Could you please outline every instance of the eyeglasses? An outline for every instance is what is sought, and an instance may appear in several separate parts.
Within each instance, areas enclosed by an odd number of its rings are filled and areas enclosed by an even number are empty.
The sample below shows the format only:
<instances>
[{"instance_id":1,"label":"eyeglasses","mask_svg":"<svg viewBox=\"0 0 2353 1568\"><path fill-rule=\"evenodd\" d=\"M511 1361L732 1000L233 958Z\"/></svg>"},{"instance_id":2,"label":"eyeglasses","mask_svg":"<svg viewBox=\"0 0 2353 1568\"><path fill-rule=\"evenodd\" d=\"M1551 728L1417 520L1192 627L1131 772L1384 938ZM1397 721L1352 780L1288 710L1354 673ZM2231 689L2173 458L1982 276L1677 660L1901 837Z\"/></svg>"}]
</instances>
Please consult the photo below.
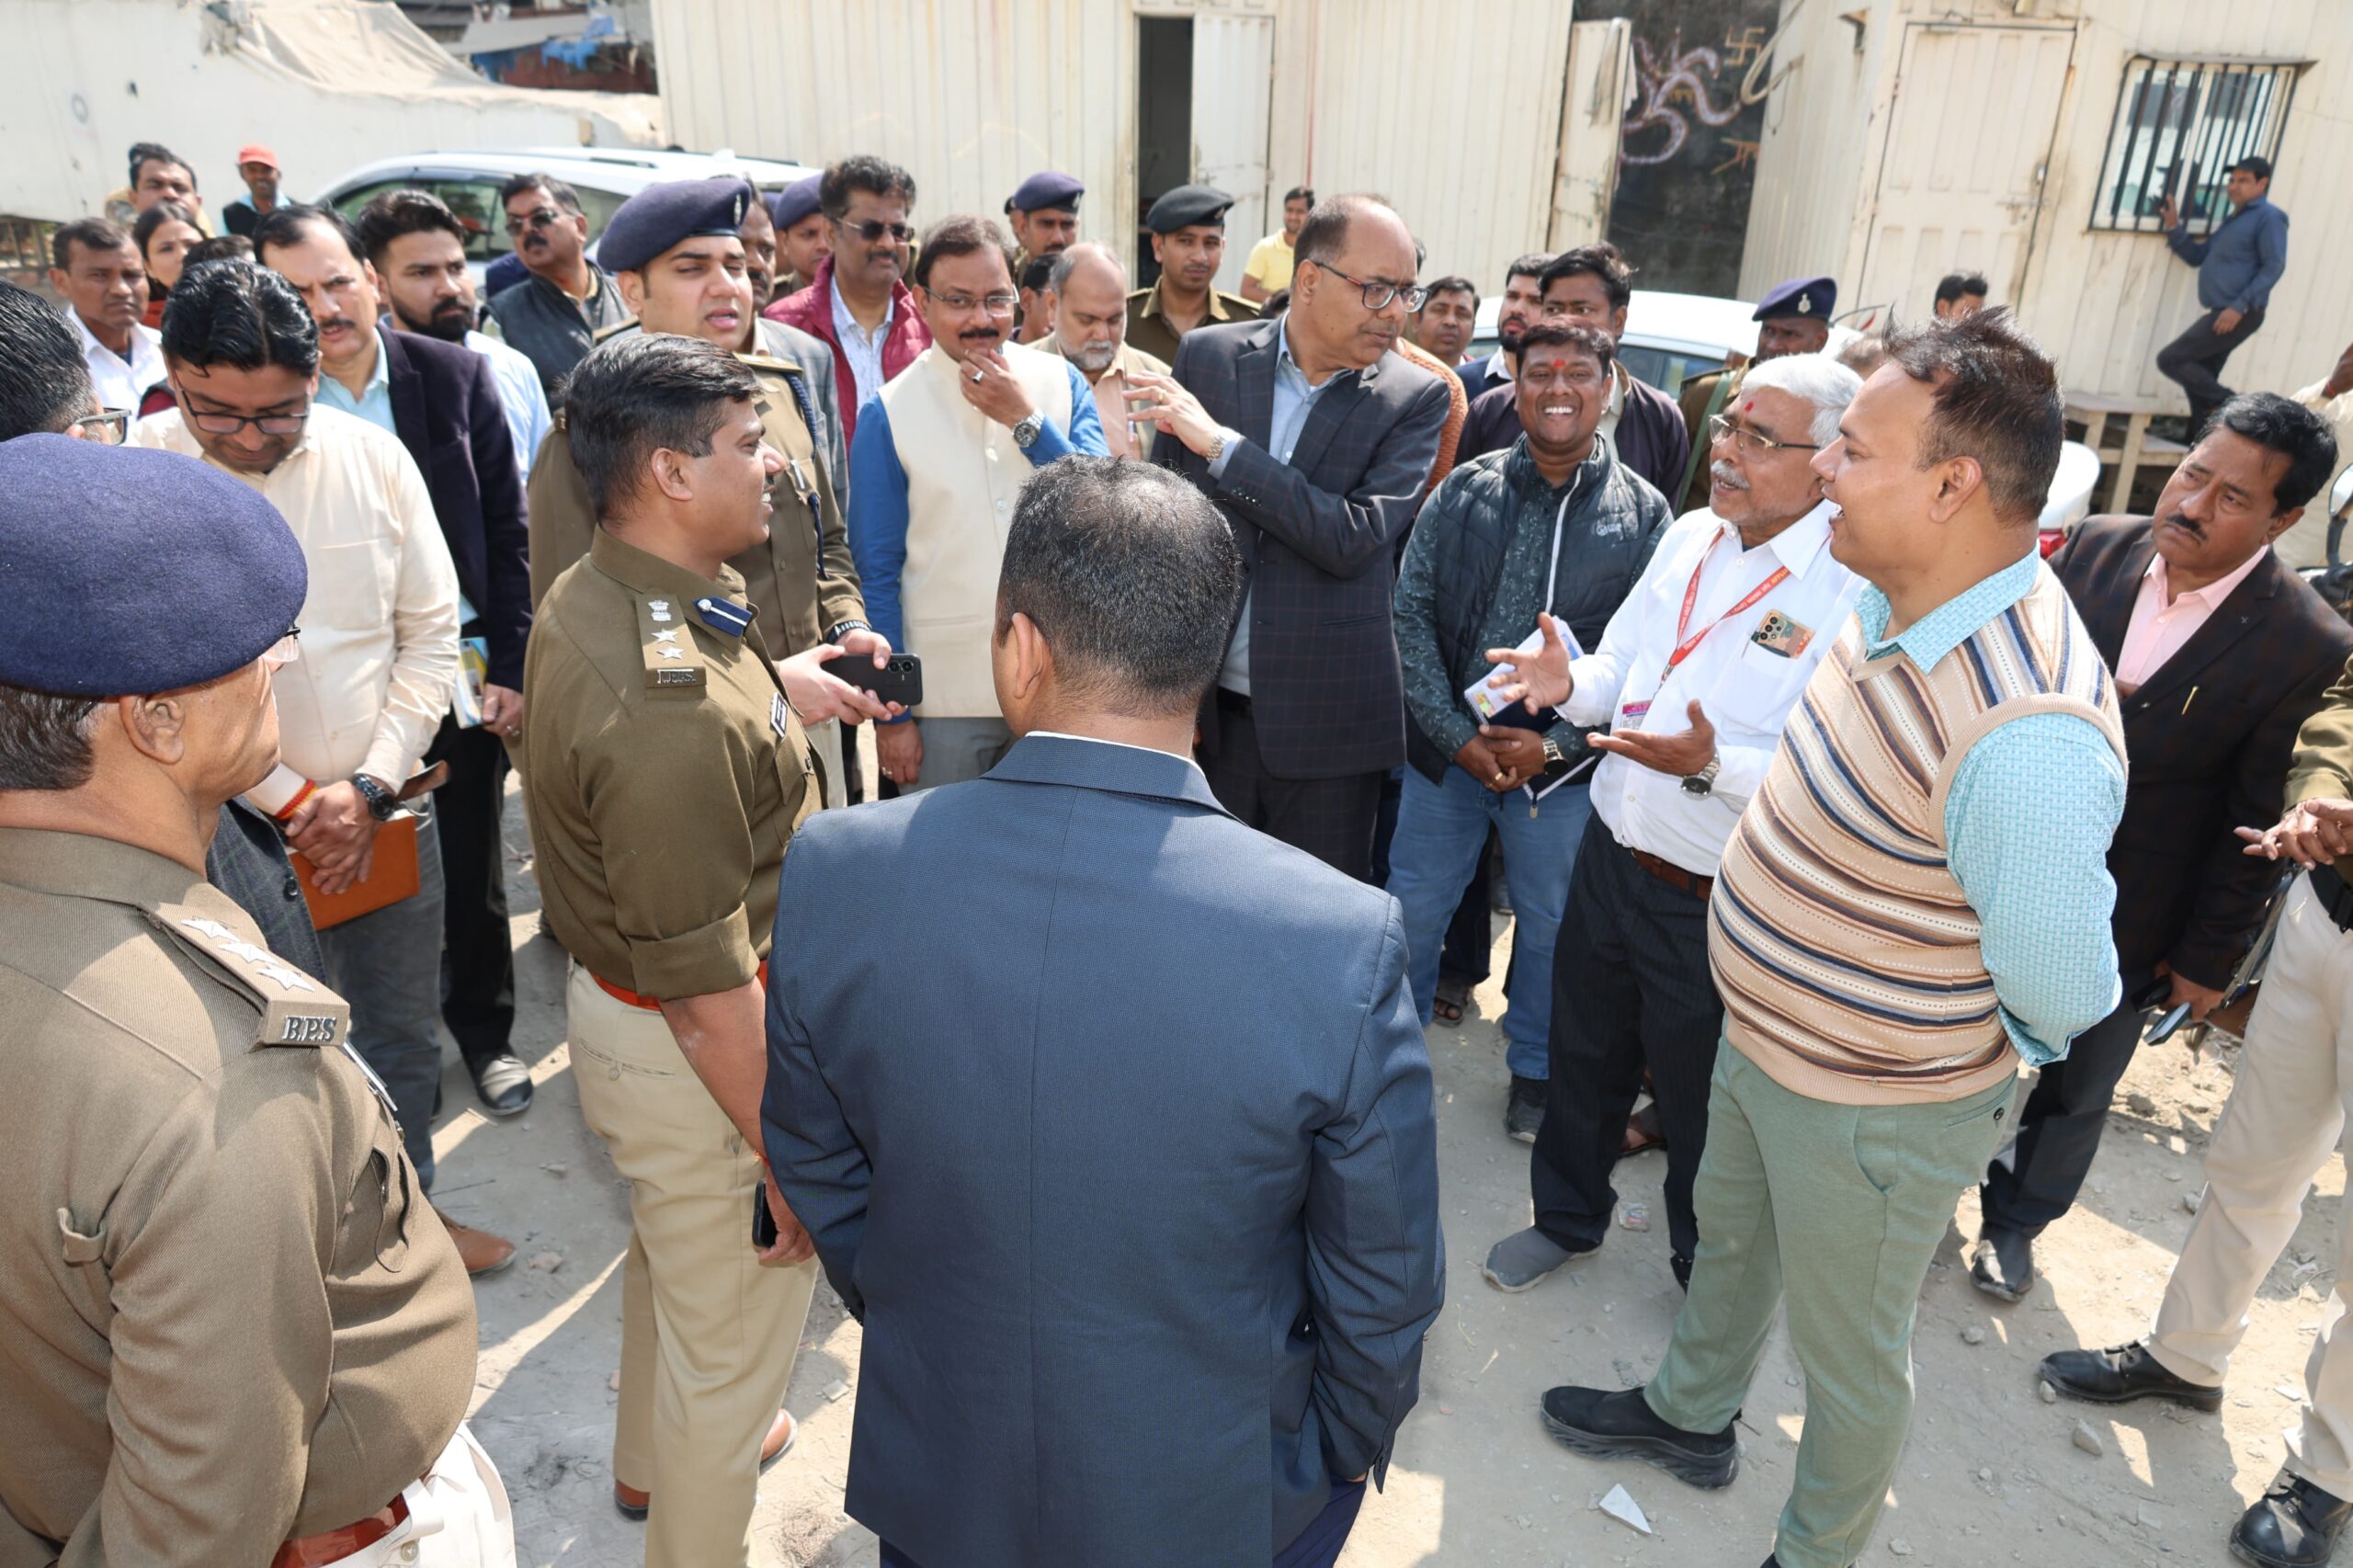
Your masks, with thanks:
<instances>
[{"instance_id":1,"label":"eyeglasses","mask_svg":"<svg viewBox=\"0 0 2353 1568\"><path fill-rule=\"evenodd\" d=\"M519 220L510 215L505 222L504 230L510 237L518 235L527 231L550 226L560 221L565 214L551 207L542 207L530 212Z\"/></svg>"},{"instance_id":2,"label":"eyeglasses","mask_svg":"<svg viewBox=\"0 0 2353 1568\"><path fill-rule=\"evenodd\" d=\"M966 312L983 309L993 315L1010 314L1018 305L1018 296L1011 292L994 292L977 299L964 294L941 294L925 288L924 292L936 302L952 312Z\"/></svg>"},{"instance_id":3,"label":"eyeglasses","mask_svg":"<svg viewBox=\"0 0 2353 1568\"><path fill-rule=\"evenodd\" d=\"M132 417L131 410L116 408L80 416L71 423L70 429L78 438L106 446L120 446L127 440L128 426Z\"/></svg>"},{"instance_id":4,"label":"eyeglasses","mask_svg":"<svg viewBox=\"0 0 2353 1568\"><path fill-rule=\"evenodd\" d=\"M189 406L184 393L175 388L174 396L189 425L204 433L225 436L238 435L248 426L256 426L265 435L280 436L300 434L305 426L310 405L307 400L300 413L247 416L218 412L200 411Z\"/></svg>"},{"instance_id":5,"label":"eyeglasses","mask_svg":"<svg viewBox=\"0 0 2353 1568\"><path fill-rule=\"evenodd\" d=\"M911 240L915 233L913 227L905 222L887 222L872 220L856 222L836 220L846 233L855 233L870 244L878 243L887 234L895 241L903 244Z\"/></svg>"},{"instance_id":6,"label":"eyeglasses","mask_svg":"<svg viewBox=\"0 0 2353 1568\"><path fill-rule=\"evenodd\" d=\"M290 627L287 632L261 653L260 661L274 671L299 659L299 638L301 631L299 626Z\"/></svg>"},{"instance_id":7,"label":"eyeglasses","mask_svg":"<svg viewBox=\"0 0 2353 1568\"><path fill-rule=\"evenodd\" d=\"M1382 311L1394 300L1402 298L1408 312L1419 311L1427 298L1428 289L1412 285L1402 286L1381 280L1368 280L1357 278L1325 263L1313 261L1313 264L1358 287L1365 308L1370 311Z\"/></svg>"},{"instance_id":8,"label":"eyeglasses","mask_svg":"<svg viewBox=\"0 0 2353 1568\"><path fill-rule=\"evenodd\" d=\"M1760 456L1768 451L1790 449L1813 451L1822 449L1822 444L1793 443L1775 440L1756 431L1734 425L1721 414L1710 416L1709 424L1712 441L1732 440L1737 450L1747 456Z\"/></svg>"}]
</instances>

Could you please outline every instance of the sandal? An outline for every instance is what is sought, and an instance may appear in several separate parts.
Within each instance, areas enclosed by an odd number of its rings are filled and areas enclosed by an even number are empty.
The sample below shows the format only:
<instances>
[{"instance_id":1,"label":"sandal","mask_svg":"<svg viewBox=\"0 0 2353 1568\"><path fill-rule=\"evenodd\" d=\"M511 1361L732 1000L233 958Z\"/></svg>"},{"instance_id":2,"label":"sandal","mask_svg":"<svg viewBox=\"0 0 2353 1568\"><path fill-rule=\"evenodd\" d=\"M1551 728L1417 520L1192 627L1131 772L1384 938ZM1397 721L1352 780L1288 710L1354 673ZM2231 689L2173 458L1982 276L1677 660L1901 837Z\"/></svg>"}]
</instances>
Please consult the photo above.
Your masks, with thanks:
<instances>
[{"instance_id":1,"label":"sandal","mask_svg":"<svg viewBox=\"0 0 2353 1568\"><path fill-rule=\"evenodd\" d=\"M1470 1002L1472 986L1464 980L1441 978L1437 986L1433 1002L1433 1016L1438 1021L1452 1025L1460 1025Z\"/></svg>"}]
</instances>

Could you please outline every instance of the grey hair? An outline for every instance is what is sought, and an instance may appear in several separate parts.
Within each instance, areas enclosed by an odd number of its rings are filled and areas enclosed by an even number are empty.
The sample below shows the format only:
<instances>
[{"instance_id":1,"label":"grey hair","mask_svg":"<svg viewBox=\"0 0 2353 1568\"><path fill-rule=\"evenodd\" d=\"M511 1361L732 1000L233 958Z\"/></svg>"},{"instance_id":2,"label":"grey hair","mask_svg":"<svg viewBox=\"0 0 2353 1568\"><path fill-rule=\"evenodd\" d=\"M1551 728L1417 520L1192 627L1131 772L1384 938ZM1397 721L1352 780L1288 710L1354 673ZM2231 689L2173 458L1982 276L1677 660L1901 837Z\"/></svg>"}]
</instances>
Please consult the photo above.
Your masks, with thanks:
<instances>
[{"instance_id":1,"label":"grey hair","mask_svg":"<svg viewBox=\"0 0 2353 1568\"><path fill-rule=\"evenodd\" d=\"M1825 445L1836 439L1841 415L1861 389L1861 377L1827 353L1817 352L1783 356L1752 365L1741 382L1742 391L1779 390L1810 404L1816 410L1809 430L1810 440Z\"/></svg>"},{"instance_id":2,"label":"grey hair","mask_svg":"<svg viewBox=\"0 0 2353 1568\"><path fill-rule=\"evenodd\" d=\"M51 694L15 686L0 685L0 791L54 791L76 789L88 782L94 769L93 742L99 715L108 699Z\"/></svg>"},{"instance_id":3,"label":"grey hair","mask_svg":"<svg viewBox=\"0 0 2353 1568\"><path fill-rule=\"evenodd\" d=\"M1048 288L1058 296L1062 294L1068 278L1079 262L1088 256L1097 257L1108 264L1119 276L1123 289L1127 281L1126 270L1117 253L1102 243L1083 241L1073 244L1053 259L1048 280Z\"/></svg>"}]
</instances>

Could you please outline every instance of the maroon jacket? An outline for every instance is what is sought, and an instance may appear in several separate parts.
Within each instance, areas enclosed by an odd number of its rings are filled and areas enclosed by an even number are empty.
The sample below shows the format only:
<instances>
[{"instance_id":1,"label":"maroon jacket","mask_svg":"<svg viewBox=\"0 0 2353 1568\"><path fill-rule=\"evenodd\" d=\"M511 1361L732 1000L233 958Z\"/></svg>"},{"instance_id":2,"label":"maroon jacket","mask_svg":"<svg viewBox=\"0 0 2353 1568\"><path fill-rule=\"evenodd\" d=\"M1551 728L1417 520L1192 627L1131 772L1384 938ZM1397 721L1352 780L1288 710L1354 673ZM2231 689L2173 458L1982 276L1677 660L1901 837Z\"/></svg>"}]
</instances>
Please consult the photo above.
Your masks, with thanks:
<instances>
[{"instance_id":1,"label":"maroon jacket","mask_svg":"<svg viewBox=\"0 0 2353 1568\"><path fill-rule=\"evenodd\" d=\"M770 304L763 313L766 318L781 322L818 337L834 350L835 371L846 447L854 436L858 412L856 381L835 325L831 300L834 262L830 256L820 262L811 285ZM893 312L881 350L885 381L897 376L933 342L931 335L915 310L912 290L903 281L892 286Z\"/></svg>"}]
</instances>

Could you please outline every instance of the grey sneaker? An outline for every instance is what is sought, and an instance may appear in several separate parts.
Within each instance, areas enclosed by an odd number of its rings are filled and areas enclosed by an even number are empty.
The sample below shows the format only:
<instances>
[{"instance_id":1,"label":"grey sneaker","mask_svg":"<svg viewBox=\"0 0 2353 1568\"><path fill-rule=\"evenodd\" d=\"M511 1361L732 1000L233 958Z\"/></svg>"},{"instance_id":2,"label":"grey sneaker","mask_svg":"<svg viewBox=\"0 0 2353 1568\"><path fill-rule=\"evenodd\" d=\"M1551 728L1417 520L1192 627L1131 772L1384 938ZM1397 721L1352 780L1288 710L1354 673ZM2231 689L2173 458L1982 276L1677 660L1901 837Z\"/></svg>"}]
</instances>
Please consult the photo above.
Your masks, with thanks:
<instances>
[{"instance_id":1,"label":"grey sneaker","mask_svg":"<svg viewBox=\"0 0 2353 1568\"><path fill-rule=\"evenodd\" d=\"M1509 1139L1533 1144L1543 1117L1549 1085L1545 1079L1525 1077L1515 1074L1511 1076L1504 1119L1505 1129Z\"/></svg>"},{"instance_id":2,"label":"grey sneaker","mask_svg":"<svg viewBox=\"0 0 2353 1568\"><path fill-rule=\"evenodd\" d=\"M1495 1287L1508 1293L1518 1293L1532 1288L1567 1261L1591 1255L1597 1247L1574 1253L1560 1246L1532 1225L1502 1240L1492 1248L1483 1266L1483 1273Z\"/></svg>"}]
</instances>

